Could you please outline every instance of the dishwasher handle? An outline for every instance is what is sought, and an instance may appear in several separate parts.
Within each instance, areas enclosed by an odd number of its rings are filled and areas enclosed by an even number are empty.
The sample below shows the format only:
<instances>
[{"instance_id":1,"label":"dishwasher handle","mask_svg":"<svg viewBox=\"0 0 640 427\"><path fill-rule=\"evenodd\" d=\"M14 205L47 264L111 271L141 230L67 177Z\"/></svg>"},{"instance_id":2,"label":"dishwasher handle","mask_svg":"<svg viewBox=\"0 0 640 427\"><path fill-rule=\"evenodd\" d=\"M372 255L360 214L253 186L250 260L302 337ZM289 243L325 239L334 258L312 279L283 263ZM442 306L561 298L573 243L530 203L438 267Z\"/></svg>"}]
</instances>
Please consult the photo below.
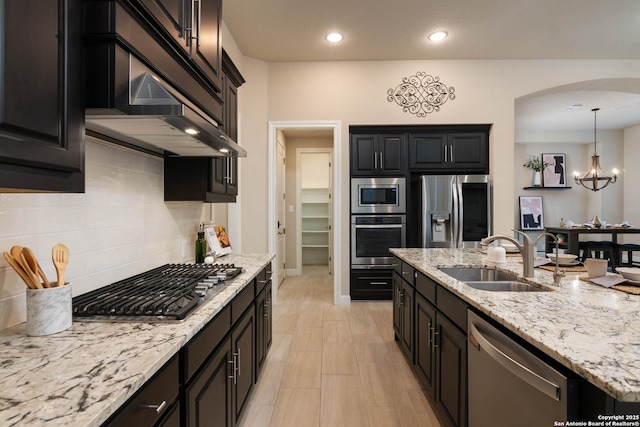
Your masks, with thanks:
<instances>
[{"instance_id":1,"label":"dishwasher handle","mask_svg":"<svg viewBox=\"0 0 640 427\"><path fill-rule=\"evenodd\" d=\"M495 346L485 337L481 334L471 318L468 323L469 329L469 340L475 339L490 357L502 365L502 366L521 379L556 401L560 401L560 386L539 375L528 368L507 355Z\"/></svg>"}]
</instances>

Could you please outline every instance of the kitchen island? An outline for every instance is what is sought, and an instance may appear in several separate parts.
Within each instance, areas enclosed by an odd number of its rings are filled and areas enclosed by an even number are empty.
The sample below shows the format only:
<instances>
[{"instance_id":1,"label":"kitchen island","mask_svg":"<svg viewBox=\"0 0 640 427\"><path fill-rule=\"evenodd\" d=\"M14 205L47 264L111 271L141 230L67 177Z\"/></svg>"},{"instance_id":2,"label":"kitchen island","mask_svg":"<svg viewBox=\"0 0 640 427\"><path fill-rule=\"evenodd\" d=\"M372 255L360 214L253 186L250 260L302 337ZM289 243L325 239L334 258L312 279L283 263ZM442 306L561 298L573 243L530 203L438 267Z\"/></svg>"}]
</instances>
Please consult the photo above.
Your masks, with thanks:
<instances>
[{"instance_id":1,"label":"kitchen island","mask_svg":"<svg viewBox=\"0 0 640 427\"><path fill-rule=\"evenodd\" d=\"M225 289L201 306L183 321L162 323L124 322L113 323L74 321L70 329L56 334L40 337L26 336L26 323L0 331L0 374L3 378L0 393L0 426L22 425L37 426L99 426L113 414L169 361L202 329L219 313L269 264L274 256L265 254L239 255L232 254L218 260L244 267L244 271L227 285Z\"/></svg>"},{"instance_id":2,"label":"kitchen island","mask_svg":"<svg viewBox=\"0 0 640 427\"><path fill-rule=\"evenodd\" d=\"M640 402L640 296L598 286L578 279L579 275L587 273L568 273L558 287L553 286L552 272L536 269L534 279L522 278L521 257L508 257L506 264L496 268L518 274L521 280L549 289L549 292L489 292L475 289L440 271L439 267L479 267L492 265L485 260L485 256L474 249L390 249L393 254L467 303L609 395L622 402Z\"/></svg>"}]
</instances>

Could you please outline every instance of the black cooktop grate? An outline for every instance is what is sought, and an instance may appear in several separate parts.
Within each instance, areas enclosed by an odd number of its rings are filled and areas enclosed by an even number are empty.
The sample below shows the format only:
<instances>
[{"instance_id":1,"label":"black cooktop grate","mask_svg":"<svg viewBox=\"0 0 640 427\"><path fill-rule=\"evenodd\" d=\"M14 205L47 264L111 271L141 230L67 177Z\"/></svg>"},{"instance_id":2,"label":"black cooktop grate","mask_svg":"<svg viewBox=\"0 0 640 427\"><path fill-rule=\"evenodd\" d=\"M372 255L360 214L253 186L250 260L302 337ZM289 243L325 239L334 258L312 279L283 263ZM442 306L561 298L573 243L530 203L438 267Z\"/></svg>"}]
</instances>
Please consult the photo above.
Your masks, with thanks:
<instances>
[{"instance_id":1,"label":"black cooktop grate","mask_svg":"<svg viewBox=\"0 0 640 427\"><path fill-rule=\"evenodd\" d=\"M196 292L196 286L211 277L216 277L223 272L228 280L242 273L242 268L229 264L167 264L165 265L73 298L73 315L77 318L108 320L149 320L182 320L204 301L201 293ZM206 292L208 298L221 290L222 285L216 285L216 292ZM209 282L210 289L215 287Z\"/></svg>"}]
</instances>

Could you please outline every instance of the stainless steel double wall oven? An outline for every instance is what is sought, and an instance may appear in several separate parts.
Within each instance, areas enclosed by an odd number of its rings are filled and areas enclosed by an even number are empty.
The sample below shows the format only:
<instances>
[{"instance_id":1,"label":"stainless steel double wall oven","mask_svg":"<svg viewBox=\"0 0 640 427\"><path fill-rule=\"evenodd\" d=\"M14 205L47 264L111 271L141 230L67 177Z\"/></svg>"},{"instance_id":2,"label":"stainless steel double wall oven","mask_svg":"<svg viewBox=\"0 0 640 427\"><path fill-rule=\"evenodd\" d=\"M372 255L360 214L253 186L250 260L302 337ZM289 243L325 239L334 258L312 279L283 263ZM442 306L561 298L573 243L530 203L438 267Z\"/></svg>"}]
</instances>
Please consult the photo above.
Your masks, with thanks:
<instances>
[{"instance_id":1,"label":"stainless steel double wall oven","mask_svg":"<svg viewBox=\"0 0 640 427\"><path fill-rule=\"evenodd\" d=\"M389 251L390 247L406 247L406 183L404 177L375 177L371 178L351 178L351 269L391 268L393 262L393 257Z\"/></svg>"}]
</instances>

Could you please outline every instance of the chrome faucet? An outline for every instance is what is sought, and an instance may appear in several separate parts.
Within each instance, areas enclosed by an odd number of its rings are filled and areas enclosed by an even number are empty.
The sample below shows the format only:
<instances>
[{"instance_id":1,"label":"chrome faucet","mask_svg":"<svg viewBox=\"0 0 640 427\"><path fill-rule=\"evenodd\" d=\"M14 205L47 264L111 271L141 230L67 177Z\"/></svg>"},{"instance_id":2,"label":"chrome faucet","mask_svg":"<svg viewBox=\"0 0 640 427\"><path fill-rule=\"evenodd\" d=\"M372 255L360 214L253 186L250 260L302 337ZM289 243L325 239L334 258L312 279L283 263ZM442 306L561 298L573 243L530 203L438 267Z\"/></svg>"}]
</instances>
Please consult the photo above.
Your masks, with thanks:
<instances>
[{"instance_id":1,"label":"chrome faucet","mask_svg":"<svg viewBox=\"0 0 640 427\"><path fill-rule=\"evenodd\" d=\"M517 240L511 237L504 235L495 235L489 236L481 240L481 244L486 246L495 240L507 240L514 244L520 251L523 261L523 276L529 278L534 277L534 261L536 252L532 240L524 233L517 230L511 230L523 236L525 243L521 243Z\"/></svg>"},{"instance_id":2,"label":"chrome faucet","mask_svg":"<svg viewBox=\"0 0 640 427\"><path fill-rule=\"evenodd\" d=\"M557 258L559 246L559 242L558 238L554 235L548 232L544 232L537 236L535 241L536 245L541 237L548 236L554 240L555 244L555 252L556 256L555 267L553 275L554 282L552 283L556 286L559 286L561 278L566 276L565 270L560 270L559 265L558 258Z\"/></svg>"}]
</instances>

